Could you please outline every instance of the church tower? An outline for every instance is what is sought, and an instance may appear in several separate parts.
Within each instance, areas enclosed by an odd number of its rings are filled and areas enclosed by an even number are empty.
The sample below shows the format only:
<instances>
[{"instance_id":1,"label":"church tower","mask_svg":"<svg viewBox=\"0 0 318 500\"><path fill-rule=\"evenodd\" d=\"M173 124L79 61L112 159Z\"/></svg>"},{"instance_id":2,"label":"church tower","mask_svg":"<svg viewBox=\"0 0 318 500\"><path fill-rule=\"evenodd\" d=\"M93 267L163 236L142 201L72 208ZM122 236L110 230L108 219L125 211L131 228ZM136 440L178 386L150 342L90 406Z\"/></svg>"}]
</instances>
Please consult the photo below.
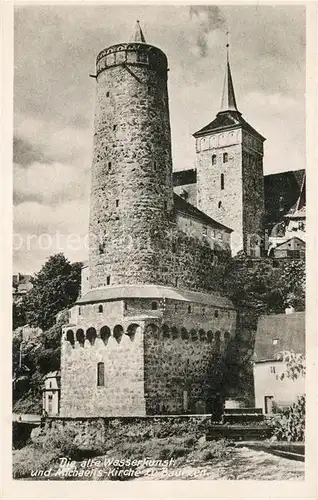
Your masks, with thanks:
<instances>
[{"instance_id":1,"label":"church tower","mask_svg":"<svg viewBox=\"0 0 318 500\"><path fill-rule=\"evenodd\" d=\"M246 122L237 107L229 59L229 44L227 44L227 57L223 91L220 110L213 121L195 133L197 160L197 204L198 208L221 223L233 229L231 237L232 256L243 250L249 253L251 246L251 240L255 241L255 235L262 237L262 232L264 213L263 160L263 145L265 138Z\"/></svg>"},{"instance_id":2,"label":"church tower","mask_svg":"<svg viewBox=\"0 0 318 500\"><path fill-rule=\"evenodd\" d=\"M160 49L146 43L138 21L132 42L113 45L98 54L96 62L96 93L90 217L90 252L89 256L90 288L127 284L162 284L163 277L160 271L166 250L158 251L158 241L163 247L166 239L168 220L173 207L171 141L167 84L167 57Z\"/></svg>"}]
</instances>

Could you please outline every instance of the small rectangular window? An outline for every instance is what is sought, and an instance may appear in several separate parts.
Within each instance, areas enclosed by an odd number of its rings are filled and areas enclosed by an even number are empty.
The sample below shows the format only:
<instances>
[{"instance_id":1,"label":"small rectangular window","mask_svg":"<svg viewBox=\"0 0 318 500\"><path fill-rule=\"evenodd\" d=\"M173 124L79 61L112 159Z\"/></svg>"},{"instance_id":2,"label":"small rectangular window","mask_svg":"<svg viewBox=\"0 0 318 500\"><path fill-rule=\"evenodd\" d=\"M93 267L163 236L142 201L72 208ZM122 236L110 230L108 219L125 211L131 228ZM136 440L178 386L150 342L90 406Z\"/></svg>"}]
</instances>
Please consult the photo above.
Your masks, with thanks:
<instances>
[{"instance_id":1,"label":"small rectangular window","mask_svg":"<svg viewBox=\"0 0 318 500\"><path fill-rule=\"evenodd\" d=\"M105 384L105 379L104 374L105 376L104 369L104 363L101 362L97 364L97 386L104 386Z\"/></svg>"},{"instance_id":2,"label":"small rectangular window","mask_svg":"<svg viewBox=\"0 0 318 500\"><path fill-rule=\"evenodd\" d=\"M119 207L119 201L117 198L116 203L116 207Z\"/></svg>"},{"instance_id":3,"label":"small rectangular window","mask_svg":"<svg viewBox=\"0 0 318 500\"><path fill-rule=\"evenodd\" d=\"M110 94L108 90L106 93L106 97L109 97Z\"/></svg>"},{"instance_id":4,"label":"small rectangular window","mask_svg":"<svg viewBox=\"0 0 318 500\"><path fill-rule=\"evenodd\" d=\"M228 153L223 153L223 163L227 163L228 161Z\"/></svg>"},{"instance_id":5,"label":"small rectangular window","mask_svg":"<svg viewBox=\"0 0 318 500\"><path fill-rule=\"evenodd\" d=\"M110 285L110 276L107 276L106 279L106 284L109 285Z\"/></svg>"},{"instance_id":6,"label":"small rectangular window","mask_svg":"<svg viewBox=\"0 0 318 500\"><path fill-rule=\"evenodd\" d=\"M117 127L117 125L113 125L113 131L116 131Z\"/></svg>"},{"instance_id":7,"label":"small rectangular window","mask_svg":"<svg viewBox=\"0 0 318 500\"><path fill-rule=\"evenodd\" d=\"M111 164L112 166L111 162L108 162L108 170L112 169L111 168Z\"/></svg>"},{"instance_id":8,"label":"small rectangular window","mask_svg":"<svg viewBox=\"0 0 318 500\"><path fill-rule=\"evenodd\" d=\"M217 160L216 155L212 155L212 164L213 166L216 165L216 158Z\"/></svg>"}]
</instances>

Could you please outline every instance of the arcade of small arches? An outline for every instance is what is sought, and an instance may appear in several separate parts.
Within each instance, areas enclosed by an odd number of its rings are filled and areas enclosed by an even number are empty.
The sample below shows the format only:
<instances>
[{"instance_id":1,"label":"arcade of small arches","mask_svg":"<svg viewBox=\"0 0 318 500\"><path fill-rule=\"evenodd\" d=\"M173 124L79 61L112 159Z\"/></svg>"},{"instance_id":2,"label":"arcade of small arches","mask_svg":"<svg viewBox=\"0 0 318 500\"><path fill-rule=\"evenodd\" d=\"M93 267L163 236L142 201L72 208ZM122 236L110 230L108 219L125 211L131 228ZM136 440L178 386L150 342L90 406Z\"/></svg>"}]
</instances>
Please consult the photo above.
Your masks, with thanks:
<instances>
[{"instance_id":1,"label":"arcade of small arches","mask_svg":"<svg viewBox=\"0 0 318 500\"><path fill-rule=\"evenodd\" d=\"M145 329L145 333L151 334L154 338L158 339L163 338L168 338L175 339L180 338L183 340L201 341L206 342L220 346L221 342L223 342L226 344L230 341L231 337L230 333L227 331L222 334L220 331L216 331L208 330L192 328L193 329L187 329L183 327L170 326L164 323L160 328L154 324L149 324Z\"/></svg>"},{"instance_id":2,"label":"arcade of small arches","mask_svg":"<svg viewBox=\"0 0 318 500\"><path fill-rule=\"evenodd\" d=\"M120 343L122 339L123 335L127 335L131 341L133 341L137 330L140 325L136 324L130 324L125 331L122 325L117 324L112 330L106 325L100 328L99 332L93 327L89 327L85 333L84 329L80 328L75 331L69 328L66 332L66 340L74 347L76 340L82 348L84 346L85 340L88 340L91 345L94 345L97 338L100 338L104 343L106 345L110 336L114 337L117 342Z\"/></svg>"},{"instance_id":3,"label":"arcade of small arches","mask_svg":"<svg viewBox=\"0 0 318 500\"><path fill-rule=\"evenodd\" d=\"M145 328L145 335L149 334L156 339L162 339L169 338L174 340L180 338L183 340L188 340L206 342L214 344L218 349L223 341L227 345L231 338L231 334L227 331L222 334L220 331L216 331L200 329L187 329L183 327L179 328L175 326L171 327L164 323L160 328L155 324L148 324ZM71 328L66 331L66 339L74 347L76 340L80 346L84 347L85 340L88 340L91 345L94 345L97 338L100 338L106 345L110 336L114 337L119 344L125 334L133 341L135 337L136 332L140 325L133 323L128 326L125 331L122 325L116 325L112 330L107 326L102 326L98 333L95 327L90 327L85 331L81 327L74 332Z\"/></svg>"}]
</instances>

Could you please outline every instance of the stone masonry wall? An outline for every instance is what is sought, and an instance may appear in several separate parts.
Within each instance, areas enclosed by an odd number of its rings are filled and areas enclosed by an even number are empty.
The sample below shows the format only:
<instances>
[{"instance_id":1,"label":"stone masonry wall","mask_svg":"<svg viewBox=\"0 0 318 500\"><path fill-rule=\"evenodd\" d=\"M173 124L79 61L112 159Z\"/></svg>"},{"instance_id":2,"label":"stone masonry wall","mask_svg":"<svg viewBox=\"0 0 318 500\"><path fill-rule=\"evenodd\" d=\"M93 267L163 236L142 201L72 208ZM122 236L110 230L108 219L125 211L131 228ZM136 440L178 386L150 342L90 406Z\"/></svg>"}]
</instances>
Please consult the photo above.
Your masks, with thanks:
<instances>
[{"instance_id":1,"label":"stone masonry wall","mask_svg":"<svg viewBox=\"0 0 318 500\"><path fill-rule=\"evenodd\" d=\"M197 196L198 208L213 218L234 230L231 236L231 246L233 255L246 248L248 234L260 233L263 221L264 207L263 166L262 167L263 147L262 142L243 130L238 129L219 133L211 136L197 139ZM224 174L224 189L221 188L221 174ZM223 154L228 154L228 161L223 161ZM212 158L215 154L215 164L212 166Z\"/></svg>"},{"instance_id":2,"label":"stone masonry wall","mask_svg":"<svg viewBox=\"0 0 318 500\"><path fill-rule=\"evenodd\" d=\"M73 346L66 338L62 336L61 355L61 396L60 413L62 417L110 416L145 415L144 390L144 365L142 328L138 327L131 337L128 333L126 328L118 341L112 334L104 340L98 336L92 343L86 338L83 346L76 340ZM97 386L97 363L104 363L104 376L105 382L103 386Z\"/></svg>"},{"instance_id":3,"label":"stone masonry wall","mask_svg":"<svg viewBox=\"0 0 318 500\"><path fill-rule=\"evenodd\" d=\"M144 339L145 359L145 393L147 414L166 413L203 413L211 411L212 399L214 395L213 387L218 381L212 379L214 367L227 348L228 343L235 333L236 321L236 314L234 310L217 308L200 304L190 304L191 310L189 314L189 303L169 303L165 305L163 324L158 327L154 322L146 327Z\"/></svg>"},{"instance_id":4,"label":"stone masonry wall","mask_svg":"<svg viewBox=\"0 0 318 500\"><path fill-rule=\"evenodd\" d=\"M212 218L225 225L234 231L231 235L231 245L233 254L238 247L238 252L243 246L243 206L242 208L243 195L241 159L241 130L235 130L232 134L226 133L215 135L216 141L212 143L208 141L205 146L200 146L197 156L197 207ZM223 163L223 153L228 153L228 162ZM221 189L221 174L224 174L224 190ZM216 164L212 166L212 155L216 155Z\"/></svg>"}]
</instances>

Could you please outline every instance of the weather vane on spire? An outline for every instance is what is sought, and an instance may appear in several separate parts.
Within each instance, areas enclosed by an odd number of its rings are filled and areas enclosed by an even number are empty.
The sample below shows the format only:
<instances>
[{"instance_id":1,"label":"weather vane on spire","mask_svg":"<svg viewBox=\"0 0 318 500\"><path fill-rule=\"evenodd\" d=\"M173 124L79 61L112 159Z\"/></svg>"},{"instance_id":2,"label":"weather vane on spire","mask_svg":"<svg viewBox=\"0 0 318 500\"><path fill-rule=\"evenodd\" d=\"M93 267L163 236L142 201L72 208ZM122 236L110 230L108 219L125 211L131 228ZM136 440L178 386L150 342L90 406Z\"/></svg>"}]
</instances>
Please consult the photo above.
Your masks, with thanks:
<instances>
[{"instance_id":1,"label":"weather vane on spire","mask_svg":"<svg viewBox=\"0 0 318 500\"><path fill-rule=\"evenodd\" d=\"M227 51L227 61L229 61L229 29L226 33L227 39L226 47Z\"/></svg>"}]
</instances>

